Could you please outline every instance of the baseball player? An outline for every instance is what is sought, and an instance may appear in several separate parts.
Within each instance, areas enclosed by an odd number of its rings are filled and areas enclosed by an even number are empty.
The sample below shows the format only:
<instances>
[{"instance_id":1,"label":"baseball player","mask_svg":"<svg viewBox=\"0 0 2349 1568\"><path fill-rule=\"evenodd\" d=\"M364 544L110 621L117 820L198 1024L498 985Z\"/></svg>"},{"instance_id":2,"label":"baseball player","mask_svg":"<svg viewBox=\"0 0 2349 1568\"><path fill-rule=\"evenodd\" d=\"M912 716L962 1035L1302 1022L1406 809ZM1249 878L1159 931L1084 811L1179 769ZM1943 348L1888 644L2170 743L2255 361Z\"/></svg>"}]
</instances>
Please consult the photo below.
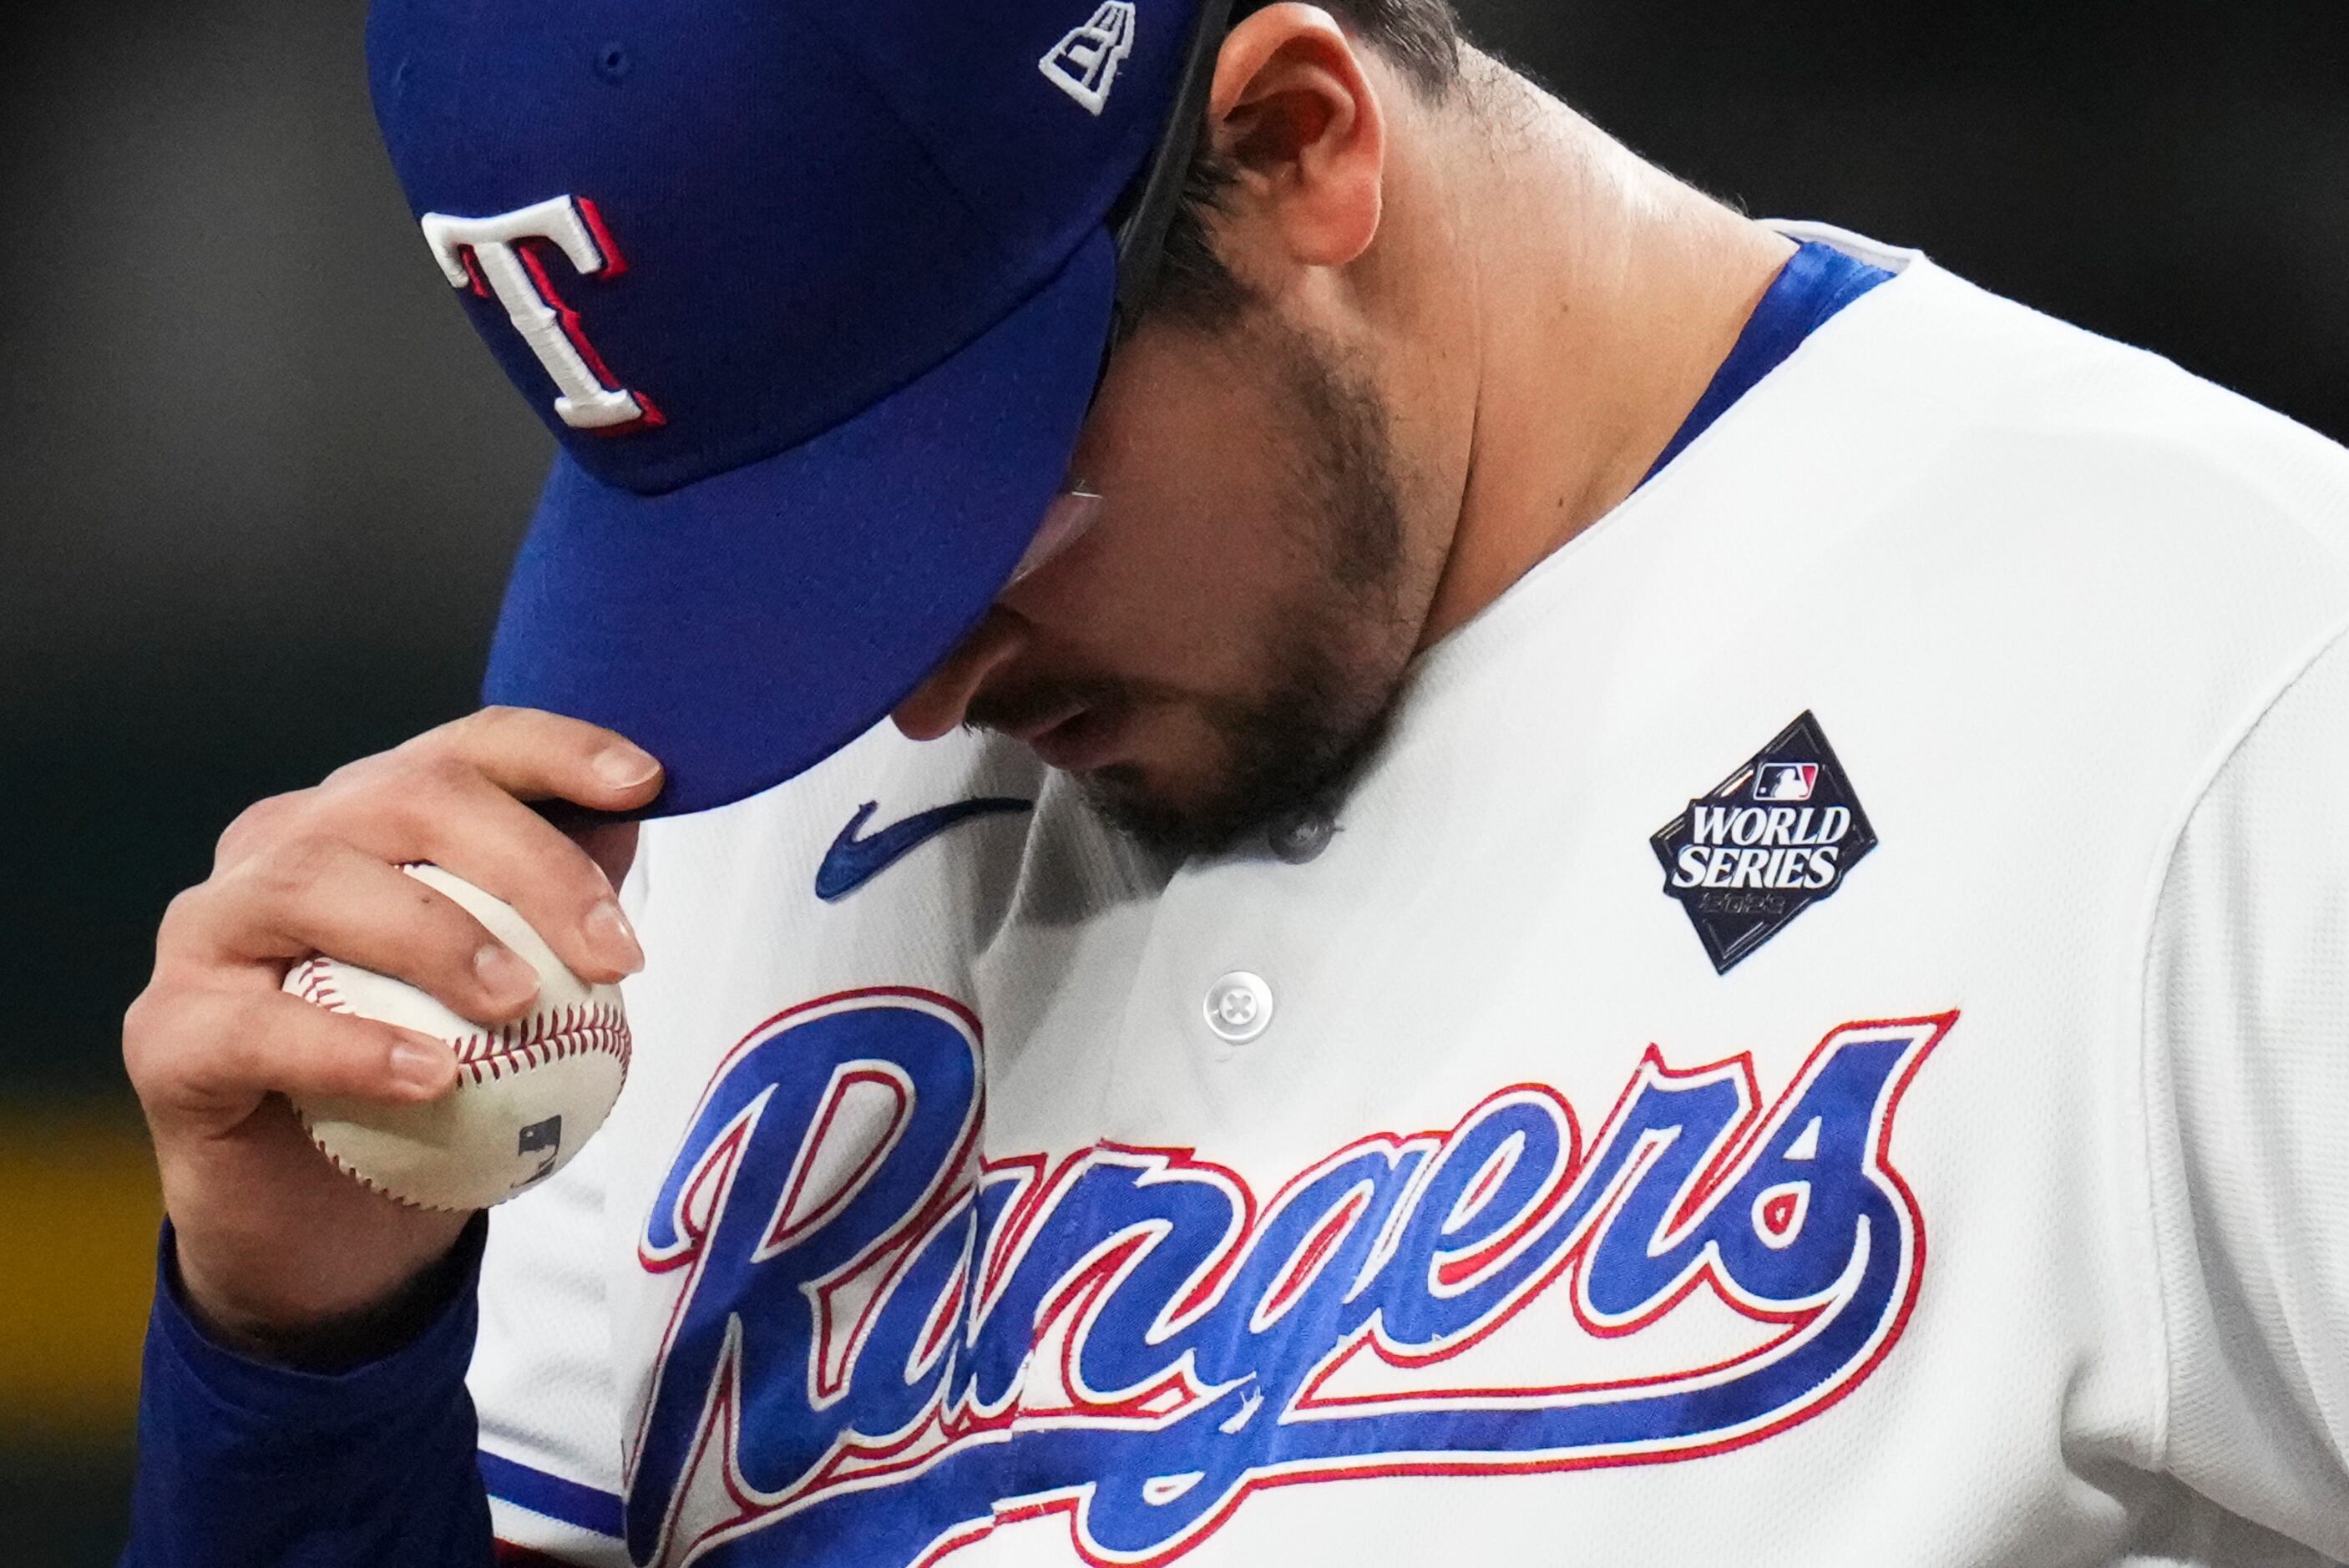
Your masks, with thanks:
<instances>
[{"instance_id":1,"label":"baseball player","mask_svg":"<svg viewBox=\"0 0 2349 1568\"><path fill-rule=\"evenodd\" d=\"M2301 1565L2349 1557L2349 456L2177 368L1984 294L1919 256L1820 226L1754 223L1661 175L1456 33L1442 0L1295 3L378 0L367 44L375 104L434 264L561 446L491 657L487 709L240 817L209 880L173 904L125 1036L168 1197L129 1563L168 1565L1632 1563ZM279 995L286 965L316 951L405 978L485 1023L530 1006L530 970L400 863L423 859L508 900L584 979L627 981L636 1068L606 1129L565 1169L489 1218L399 1206L329 1170L280 1095L417 1101L450 1091L444 1045Z\"/></svg>"}]
</instances>

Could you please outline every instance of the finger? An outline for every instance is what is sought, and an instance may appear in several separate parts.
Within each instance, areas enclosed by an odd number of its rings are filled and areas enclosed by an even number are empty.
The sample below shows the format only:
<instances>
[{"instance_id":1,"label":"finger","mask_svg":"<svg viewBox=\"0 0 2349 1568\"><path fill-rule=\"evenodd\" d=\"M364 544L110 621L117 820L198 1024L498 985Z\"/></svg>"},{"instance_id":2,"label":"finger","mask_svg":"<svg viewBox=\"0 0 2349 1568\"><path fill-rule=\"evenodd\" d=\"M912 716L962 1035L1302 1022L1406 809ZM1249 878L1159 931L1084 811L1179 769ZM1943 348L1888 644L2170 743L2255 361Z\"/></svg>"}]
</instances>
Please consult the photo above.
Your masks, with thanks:
<instances>
[{"instance_id":1,"label":"finger","mask_svg":"<svg viewBox=\"0 0 2349 1568\"><path fill-rule=\"evenodd\" d=\"M521 1015L541 988L536 971L455 902L424 882L340 840L321 837L284 841L175 903L166 918L166 942L202 962L234 965L323 954L415 985L465 1017L495 1024Z\"/></svg>"},{"instance_id":2,"label":"finger","mask_svg":"<svg viewBox=\"0 0 2349 1568\"><path fill-rule=\"evenodd\" d=\"M573 972L590 981L614 981L642 967L642 953L605 876L587 851L471 763L450 754L405 748L357 765L330 781L306 808L302 820L308 830L342 838L383 861L429 861L512 906Z\"/></svg>"},{"instance_id":3,"label":"finger","mask_svg":"<svg viewBox=\"0 0 2349 1568\"><path fill-rule=\"evenodd\" d=\"M351 832L361 847L388 859L426 859L509 903L574 973L589 981L613 982L643 967L643 953L614 892L615 883L590 851L491 780L458 764L439 769L407 793L397 814L373 813L353 823Z\"/></svg>"},{"instance_id":4,"label":"finger","mask_svg":"<svg viewBox=\"0 0 2349 1568\"><path fill-rule=\"evenodd\" d=\"M455 1056L445 1041L386 1024L322 1008L276 991L215 988L180 991L140 1002L125 1023L125 1059L142 1102L154 1113L234 1124L246 1117L264 1096L275 1091L298 1099L347 1098L390 1103L412 1103L439 1098L456 1082Z\"/></svg>"},{"instance_id":5,"label":"finger","mask_svg":"<svg viewBox=\"0 0 2349 1568\"><path fill-rule=\"evenodd\" d=\"M440 727L409 744L462 762L507 792L523 800L563 799L601 811L626 811L647 804L658 791L662 776L659 763L649 754L610 729L542 710L491 707Z\"/></svg>"}]
</instances>

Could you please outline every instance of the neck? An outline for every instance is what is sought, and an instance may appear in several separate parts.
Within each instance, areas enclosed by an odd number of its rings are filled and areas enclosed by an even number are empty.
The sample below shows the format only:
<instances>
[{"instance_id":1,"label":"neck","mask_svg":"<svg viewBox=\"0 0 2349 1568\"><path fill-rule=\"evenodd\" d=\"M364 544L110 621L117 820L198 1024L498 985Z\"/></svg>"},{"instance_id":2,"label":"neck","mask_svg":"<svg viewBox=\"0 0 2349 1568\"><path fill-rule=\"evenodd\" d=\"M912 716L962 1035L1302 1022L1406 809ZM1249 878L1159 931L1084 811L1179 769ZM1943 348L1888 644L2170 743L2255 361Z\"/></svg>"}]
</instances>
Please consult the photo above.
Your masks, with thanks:
<instances>
[{"instance_id":1,"label":"neck","mask_svg":"<svg viewBox=\"0 0 2349 1568\"><path fill-rule=\"evenodd\" d=\"M1794 245L1638 159L1574 112L1491 60L1471 57L1464 105L1427 113L1429 153L1414 189L1439 204L1427 214L1448 264L1433 270L1458 296L1453 309L1432 308L1467 347L1440 400L1465 409L1465 440L1429 480L1455 499L1454 522L1444 566L1417 643L1423 649L1479 613L1540 561L1618 506L1637 486L1702 394Z\"/></svg>"}]
</instances>

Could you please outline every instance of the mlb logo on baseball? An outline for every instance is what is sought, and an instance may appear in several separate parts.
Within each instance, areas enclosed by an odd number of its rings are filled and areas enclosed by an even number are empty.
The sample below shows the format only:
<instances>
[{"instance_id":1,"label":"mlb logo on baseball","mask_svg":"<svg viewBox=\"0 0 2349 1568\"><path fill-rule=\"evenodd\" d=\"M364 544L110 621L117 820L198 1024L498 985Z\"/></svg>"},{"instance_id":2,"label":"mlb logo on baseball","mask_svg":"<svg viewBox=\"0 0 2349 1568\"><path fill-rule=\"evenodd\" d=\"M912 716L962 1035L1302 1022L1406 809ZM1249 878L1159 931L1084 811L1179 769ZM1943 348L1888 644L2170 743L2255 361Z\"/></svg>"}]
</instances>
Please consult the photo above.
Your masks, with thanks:
<instances>
[{"instance_id":1,"label":"mlb logo on baseball","mask_svg":"<svg viewBox=\"0 0 2349 1568\"><path fill-rule=\"evenodd\" d=\"M1815 762L1789 761L1772 761L1762 763L1756 770L1751 796L1756 801L1804 801L1811 799L1819 776L1819 765Z\"/></svg>"}]
</instances>

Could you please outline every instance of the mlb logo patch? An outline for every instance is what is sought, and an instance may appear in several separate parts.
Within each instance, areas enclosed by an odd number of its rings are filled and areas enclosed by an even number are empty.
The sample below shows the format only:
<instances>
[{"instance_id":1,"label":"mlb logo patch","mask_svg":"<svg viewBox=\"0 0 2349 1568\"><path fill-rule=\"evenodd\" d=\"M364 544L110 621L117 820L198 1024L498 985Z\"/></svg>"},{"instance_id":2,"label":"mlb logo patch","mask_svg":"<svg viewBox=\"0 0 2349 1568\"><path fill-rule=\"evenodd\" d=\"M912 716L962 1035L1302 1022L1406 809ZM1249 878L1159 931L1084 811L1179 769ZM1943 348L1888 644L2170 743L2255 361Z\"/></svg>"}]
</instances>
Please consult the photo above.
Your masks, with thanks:
<instances>
[{"instance_id":1,"label":"mlb logo patch","mask_svg":"<svg viewBox=\"0 0 2349 1568\"><path fill-rule=\"evenodd\" d=\"M1757 801L1806 801L1811 799L1819 776L1819 764L1813 762L1772 760L1762 763L1756 769L1751 798Z\"/></svg>"}]
</instances>

